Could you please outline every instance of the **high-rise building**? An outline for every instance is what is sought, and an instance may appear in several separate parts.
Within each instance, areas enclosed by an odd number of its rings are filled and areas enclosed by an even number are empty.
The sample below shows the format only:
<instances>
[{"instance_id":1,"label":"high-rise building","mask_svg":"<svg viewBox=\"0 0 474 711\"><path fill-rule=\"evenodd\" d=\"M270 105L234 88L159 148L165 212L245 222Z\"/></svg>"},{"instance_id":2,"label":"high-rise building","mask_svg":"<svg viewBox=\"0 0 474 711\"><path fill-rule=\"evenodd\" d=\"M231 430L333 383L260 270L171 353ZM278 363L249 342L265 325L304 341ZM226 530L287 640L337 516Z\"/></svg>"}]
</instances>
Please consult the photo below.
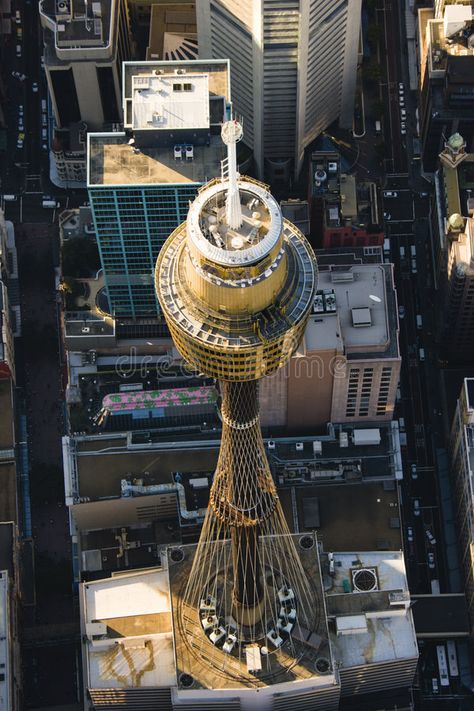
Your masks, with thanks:
<instances>
[{"instance_id":1,"label":"high-rise building","mask_svg":"<svg viewBox=\"0 0 474 711\"><path fill-rule=\"evenodd\" d=\"M457 404L452 425L450 443L450 458L451 474L453 485L453 501L457 526L458 539L460 547L459 556L464 575L464 586L470 619L471 633L474 628L474 508L473 504L474 496L473 486L474 478L474 378L465 378Z\"/></svg>"},{"instance_id":2,"label":"high-rise building","mask_svg":"<svg viewBox=\"0 0 474 711\"><path fill-rule=\"evenodd\" d=\"M299 173L306 146L338 118L342 127L351 128L355 91L357 61L360 33L361 1L355 0L341 2L253 0L201 0L196 4L199 57L230 57L232 92L236 111L243 116L246 143L253 149L258 175L266 174L271 180L290 175L292 169Z\"/></svg>"},{"instance_id":3,"label":"high-rise building","mask_svg":"<svg viewBox=\"0 0 474 711\"><path fill-rule=\"evenodd\" d=\"M51 146L51 180L62 187L82 187L86 180L86 130L101 130L107 125L110 130L122 122L121 81L122 62L131 58L130 35L126 0L43 0L39 5L40 19L43 32L43 58L54 123L42 128L44 147Z\"/></svg>"},{"instance_id":4,"label":"high-rise building","mask_svg":"<svg viewBox=\"0 0 474 711\"><path fill-rule=\"evenodd\" d=\"M127 6L125 0L97 0L90 2L83 0L43 0L40 4L40 17L43 30L44 52L44 66L56 124L60 128L66 128L71 124L81 121L85 122L90 130L98 130L108 123L121 122L121 74L122 62L130 57L130 44L128 27Z\"/></svg>"},{"instance_id":5,"label":"high-rise building","mask_svg":"<svg viewBox=\"0 0 474 711\"><path fill-rule=\"evenodd\" d=\"M88 188L111 314L117 318L156 318L159 312L153 282L153 269L162 244L171 231L185 220L189 206L201 185L220 171L223 148L219 133L221 124L230 110L230 85L228 60L213 61L124 63L124 133L88 134Z\"/></svg>"},{"instance_id":6,"label":"high-rise building","mask_svg":"<svg viewBox=\"0 0 474 711\"><path fill-rule=\"evenodd\" d=\"M471 178L474 162L474 153L467 153L464 138L457 133L449 137L439 157L441 163L435 177L435 187L436 199L433 206L432 221L432 233L434 237L434 250L439 301L438 333L444 353L449 360L463 362L472 361L474 344L474 201L471 195Z\"/></svg>"},{"instance_id":7,"label":"high-rise building","mask_svg":"<svg viewBox=\"0 0 474 711\"><path fill-rule=\"evenodd\" d=\"M468 150L472 150L472 143L474 139L474 49L473 0L464 3L442 1L436 2L434 8L420 8L418 12L418 24L420 67L420 133L423 167L426 172L435 172L439 155L446 137L458 131L465 138Z\"/></svg>"},{"instance_id":8,"label":"high-rise building","mask_svg":"<svg viewBox=\"0 0 474 711\"><path fill-rule=\"evenodd\" d=\"M262 422L267 427L285 427L293 431L310 431L329 422L343 423L387 421L393 418L401 363L398 336L397 298L392 265L383 263L380 247L346 249L343 255L327 250L318 250L319 280L311 315L298 351L285 368L262 381L261 390Z\"/></svg>"}]
</instances>

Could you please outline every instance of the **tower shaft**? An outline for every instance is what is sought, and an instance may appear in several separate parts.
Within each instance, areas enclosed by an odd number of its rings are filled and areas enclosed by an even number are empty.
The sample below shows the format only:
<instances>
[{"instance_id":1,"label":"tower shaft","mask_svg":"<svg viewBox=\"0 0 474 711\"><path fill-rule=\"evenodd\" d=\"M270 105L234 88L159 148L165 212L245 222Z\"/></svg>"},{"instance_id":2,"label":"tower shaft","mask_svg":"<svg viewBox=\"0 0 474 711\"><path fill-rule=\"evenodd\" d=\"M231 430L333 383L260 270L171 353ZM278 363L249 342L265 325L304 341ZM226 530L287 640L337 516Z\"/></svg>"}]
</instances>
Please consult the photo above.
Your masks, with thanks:
<instances>
[{"instance_id":1,"label":"tower shaft","mask_svg":"<svg viewBox=\"0 0 474 711\"><path fill-rule=\"evenodd\" d=\"M257 605L261 594L261 573L259 559L257 555L259 528L261 521L268 517L273 509L275 494L272 481L265 454L260 429L257 380L243 382L221 382L222 400L223 433L221 449L216 474L216 495L228 498L222 514L230 527L234 573L233 597L237 604L251 608ZM226 479L228 487L220 485L221 477Z\"/></svg>"}]
</instances>

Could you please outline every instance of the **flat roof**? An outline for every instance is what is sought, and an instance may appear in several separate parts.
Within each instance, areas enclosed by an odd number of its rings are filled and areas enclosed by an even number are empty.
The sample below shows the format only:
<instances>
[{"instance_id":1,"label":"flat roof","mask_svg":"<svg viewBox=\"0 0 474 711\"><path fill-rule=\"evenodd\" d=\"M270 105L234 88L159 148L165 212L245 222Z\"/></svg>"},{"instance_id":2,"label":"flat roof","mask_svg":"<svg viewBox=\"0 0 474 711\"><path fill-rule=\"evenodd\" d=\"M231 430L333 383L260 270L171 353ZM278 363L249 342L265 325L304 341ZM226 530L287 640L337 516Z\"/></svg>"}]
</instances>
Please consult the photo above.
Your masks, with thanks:
<instances>
[{"instance_id":1,"label":"flat roof","mask_svg":"<svg viewBox=\"0 0 474 711\"><path fill-rule=\"evenodd\" d=\"M89 688L117 688L170 687L176 684L169 584L167 572L160 569L139 573L121 574L107 579L87 583L82 586L84 637L86 660L86 683Z\"/></svg>"},{"instance_id":2,"label":"flat roof","mask_svg":"<svg viewBox=\"0 0 474 711\"><path fill-rule=\"evenodd\" d=\"M301 486L295 489L296 499L296 511L298 518L298 530L303 531L313 528L304 511L304 502L310 499L317 500L319 513L318 537L322 542L326 551L343 550L353 547L361 551L388 550L398 550L401 546L401 527L393 528L390 520L396 517L401 518L397 490L388 488L382 483L371 483L360 482L353 484ZM291 505L287 509L288 520L292 522L292 529L295 530L294 509ZM291 491L279 488L280 499L291 499Z\"/></svg>"},{"instance_id":3,"label":"flat roof","mask_svg":"<svg viewBox=\"0 0 474 711\"><path fill-rule=\"evenodd\" d=\"M331 634L331 641L335 656L342 668L366 665L401 659L418 659L418 650L411 609L390 606L389 592L403 592L409 595L403 553L399 551L381 552L354 552L334 553L334 575L330 577L331 589L326 591L326 602L329 616L366 615L366 630L342 635ZM364 593L352 592L352 578L353 572L362 569L374 571L377 582L377 591ZM388 614L379 615L380 611Z\"/></svg>"},{"instance_id":4,"label":"flat roof","mask_svg":"<svg viewBox=\"0 0 474 711\"><path fill-rule=\"evenodd\" d=\"M170 130L193 129L208 129L210 124L208 78L207 74L177 74L172 72L164 74L143 76L137 75L132 77L132 130Z\"/></svg>"},{"instance_id":5,"label":"flat roof","mask_svg":"<svg viewBox=\"0 0 474 711\"><path fill-rule=\"evenodd\" d=\"M189 61L157 61L153 60L147 61L131 61L122 63L123 75L123 92L124 100L132 98L132 86L133 78L137 76L147 76L156 71L170 72L183 71L188 75L205 73L208 77L208 92L210 97L224 97L226 102L230 102L230 61L226 59L198 59Z\"/></svg>"},{"instance_id":6,"label":"flat roof","mask_svg":"<svg viewBox=\"0 0 474 711\"><path fill-rule=\"evenodd\" d=\"M123 133L88 133L88 187L114 185L118 186L175 185L190 184L200 185L215 176L220 174L221 162L226 156L226 148L219 135L211 134L209 145L193 145L193 160L175 160L173 145L144 147L138 150L129 144L130 137Z\"/></svg>"},{"instance_id":7,"label":"flat roof","mask_svg":"<svg viewBox=\"0 0 474 711\"><path fill-rule=\"evenodd\" d=\"M145 447L141 450L126 450L126 437L121 440L113 439L96 442L76 441L79 495L89 497L93 500L108 497L121 495L121 479L125 479L132 473L138 476L148 471L156 484L172 483L172 472L177 471L195 472L214 471L217 461L218 449L200 449L197 441L195 449L183 450L158 451Z\"/></svg>"},{"instance_id":8,"label":"flat roof","mask_svg":"<svg viewBox=\"0 0 474 711\"><path fill-rule=\"evenodd\" d=\"M395 305L395 294L389 265L377 264L358 264L345 267L319 269L318 291L334 291L336 299L337 312L311 314L305 333L306 347L308 351L340 347L341 340L347 350L355 352L371 352L372 357L379 357L381 352L390 350L395 358L399 355L396 334L396 316L390 319L391 310ZM360 326L353 320L353 312L358 309L364 309L364 314L370 314L370 325Z\"/></svg>"},{"instance_id":9,"label":"flat roof","mask_svg":"<svg viewBox=\"0 0 474 711\"><path fill-rule=\"evenodd\" d=\"M55 0L43 0L41 7L42 13L48 16L49 20L54 22L56 42L59 48L65 47L75 49L94 47L104 47L108 44L112 28L113 14L115 10L115 2L111 0L95 0L87 4L87 0L66 0L64 4L68 7L69 11L62 14L56 12L58 4ZM99 12L96 12L94 6L98 6Z\"/></svg>"}]
</instances>

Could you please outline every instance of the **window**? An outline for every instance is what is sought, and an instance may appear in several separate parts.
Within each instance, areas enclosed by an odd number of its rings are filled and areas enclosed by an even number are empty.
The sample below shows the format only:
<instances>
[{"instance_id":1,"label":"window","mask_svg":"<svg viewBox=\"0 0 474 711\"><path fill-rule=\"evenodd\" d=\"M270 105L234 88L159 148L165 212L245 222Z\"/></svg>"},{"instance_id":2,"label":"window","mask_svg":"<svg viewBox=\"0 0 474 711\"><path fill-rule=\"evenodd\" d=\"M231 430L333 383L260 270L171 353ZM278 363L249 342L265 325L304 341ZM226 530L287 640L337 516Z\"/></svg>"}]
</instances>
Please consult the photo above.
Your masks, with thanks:
<instances>
[{"instance_id":1,"label":"window","mask_svg":"<svg viewBox=\"0 0 474 711\"><path fill-rule=\"evenodd\" d=\"M173 86L173 91L175 92L179 92L183 90L183 85L180 83L174 83Z\"/></svg>"},{"instance_id":2,"label":"window","mask_svg":"<svg viewBox=\"0 0 474 711\"><path fill-rule=\"evenodd\" d=\"M183 91L188 92L192 91L192 84L190 83L184 83L183 86Z\"/></svg>"}]
</instances>

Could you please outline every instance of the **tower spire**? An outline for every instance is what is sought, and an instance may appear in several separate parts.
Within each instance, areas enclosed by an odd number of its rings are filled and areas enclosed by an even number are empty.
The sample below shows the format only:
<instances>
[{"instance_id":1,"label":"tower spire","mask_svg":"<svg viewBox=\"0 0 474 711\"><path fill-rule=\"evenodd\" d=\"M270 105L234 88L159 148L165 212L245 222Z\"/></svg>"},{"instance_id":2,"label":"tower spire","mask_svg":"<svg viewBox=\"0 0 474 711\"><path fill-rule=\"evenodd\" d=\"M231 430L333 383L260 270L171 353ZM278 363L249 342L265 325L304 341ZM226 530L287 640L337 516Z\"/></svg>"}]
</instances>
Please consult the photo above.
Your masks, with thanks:
<instances>
[{"instance_id":1,"label":"tower spire","mask_svg":"<svg viewBox=\"0 0 474 711\"><path fill-rule=\"evenodd\" d=\"M232 120L224 123L221 130L221 136L223 141L227 146L228 177L229 185L226 200L226 222L231 229L239 229L242 224L242 213L237 178L238 178L236 156L236 144L241 140L243 132L241 124L237 120Z\"/></svg>"}]
</instances>

